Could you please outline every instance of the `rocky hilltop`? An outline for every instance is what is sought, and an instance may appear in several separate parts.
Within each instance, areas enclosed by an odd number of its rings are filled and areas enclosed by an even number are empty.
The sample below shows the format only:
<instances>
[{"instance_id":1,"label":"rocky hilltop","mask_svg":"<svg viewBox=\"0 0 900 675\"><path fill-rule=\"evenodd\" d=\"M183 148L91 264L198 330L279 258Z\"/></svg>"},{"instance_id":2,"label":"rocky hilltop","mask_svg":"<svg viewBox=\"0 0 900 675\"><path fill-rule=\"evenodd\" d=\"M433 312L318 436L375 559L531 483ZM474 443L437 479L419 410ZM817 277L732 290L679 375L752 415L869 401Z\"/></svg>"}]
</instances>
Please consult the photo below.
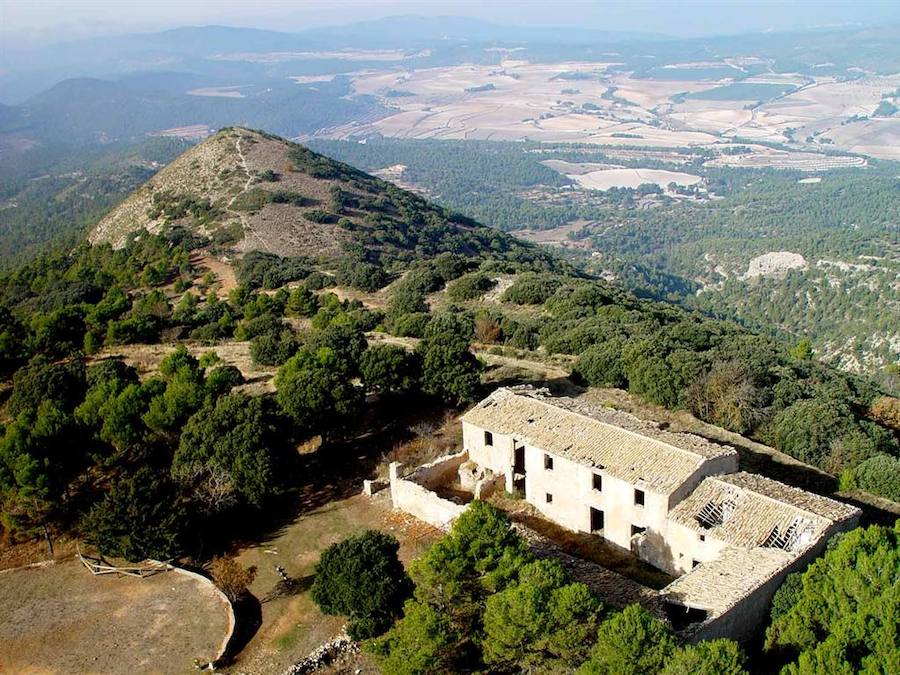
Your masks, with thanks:
<instances>
[{"instance_id":1,"label":"rocky hilltop","mask_svg":"<svg viewBox=\"0 0 900 675\"><path fill-rule=\"evenodd\" d=\"M262 251L284 256L300 256L320 260L332 260L349 253L378 263L399 257L409 261L449 251L469 255L487 255L524 261L550 258L535 247L450 212L404 190L282 138L242 128L226 128L184 153L103 218L89 236L91 243L108 242L120 248L130 235L145 229L154 233L180 227L238 255L250 251Z\"/></svg>"}]
</instances>

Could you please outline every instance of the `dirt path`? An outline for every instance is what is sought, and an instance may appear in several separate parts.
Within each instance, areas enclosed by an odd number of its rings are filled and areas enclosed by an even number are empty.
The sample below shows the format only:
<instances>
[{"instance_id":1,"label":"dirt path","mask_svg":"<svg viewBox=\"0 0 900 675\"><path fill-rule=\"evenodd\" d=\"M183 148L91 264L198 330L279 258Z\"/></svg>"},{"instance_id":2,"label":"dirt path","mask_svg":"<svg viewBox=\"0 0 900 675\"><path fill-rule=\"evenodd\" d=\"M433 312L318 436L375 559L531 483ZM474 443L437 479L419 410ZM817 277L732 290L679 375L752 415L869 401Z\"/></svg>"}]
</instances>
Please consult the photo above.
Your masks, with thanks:
<instances>
[{"instance_id":1,"label":"dirt path","mask_svg":"<svg viewBox=\"0 0 900 675\"><path fill-rule=\"evenodd\" d=\"M251 236L257 240L265 250L273 250L270 244L254 230L250 226L246 213L235 210L233 206L236 200L242 195L248 191L255 178L249 168L241 145L242 135L238 132L235 144L235 148L239 158L241 167L247 177L245 182L240 191L231 198L225 208L226 211L240 220L243 232L245 236Z\"/></svg>"}]
</instances>

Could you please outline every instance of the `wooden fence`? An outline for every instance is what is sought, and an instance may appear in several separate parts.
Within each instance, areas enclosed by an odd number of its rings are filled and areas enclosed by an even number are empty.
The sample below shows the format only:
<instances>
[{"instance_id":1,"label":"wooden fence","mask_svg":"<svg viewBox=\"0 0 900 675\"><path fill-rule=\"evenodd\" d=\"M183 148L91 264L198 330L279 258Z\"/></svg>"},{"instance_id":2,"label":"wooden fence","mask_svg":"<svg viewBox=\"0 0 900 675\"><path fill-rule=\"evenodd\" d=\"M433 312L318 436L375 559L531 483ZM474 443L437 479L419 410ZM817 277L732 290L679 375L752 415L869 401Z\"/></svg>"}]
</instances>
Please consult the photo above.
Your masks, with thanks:
<instances>
[{"instance_id":1,"label":"wooden fence","mask_svg":"<svg viewBox=\"0 0 900 675\"><path fill-rule=\"evenodd\" d=\"M80 551L80 547L76 545L77 556L83 565L95 576L109 574L124 575L143 578L174 569L169 561L146 560L134 566L120 566L112 565L101 557L96 557L85 555Z\"/></svg>"}]
</instances>

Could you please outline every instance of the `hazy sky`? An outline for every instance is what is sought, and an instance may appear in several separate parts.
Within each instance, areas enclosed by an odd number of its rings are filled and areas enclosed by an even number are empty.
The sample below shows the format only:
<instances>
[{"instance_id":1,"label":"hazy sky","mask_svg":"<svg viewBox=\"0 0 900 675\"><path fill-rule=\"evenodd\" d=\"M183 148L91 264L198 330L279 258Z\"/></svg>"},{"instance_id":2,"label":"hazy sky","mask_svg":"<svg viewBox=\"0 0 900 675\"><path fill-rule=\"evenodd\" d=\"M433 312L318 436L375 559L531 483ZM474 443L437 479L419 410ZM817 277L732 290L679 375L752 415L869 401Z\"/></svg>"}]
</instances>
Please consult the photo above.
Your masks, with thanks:
<instances>
[{"instance_id":1,"label":"hazy sky","mask_svg":"<svg viewBox=\"0 0 900 675\"><path fill-rule=\"evenodd\" d=\"M467 16L507 24L595 27L610 30L646 31L688 36L844 25L900 23L900 0L889 0L455 0L168 0L0 0L0 31L10 40L58 41L87 36L162 29L186 25L236 25L290 31L402 14Z\"/></svg>"}]
</instances>

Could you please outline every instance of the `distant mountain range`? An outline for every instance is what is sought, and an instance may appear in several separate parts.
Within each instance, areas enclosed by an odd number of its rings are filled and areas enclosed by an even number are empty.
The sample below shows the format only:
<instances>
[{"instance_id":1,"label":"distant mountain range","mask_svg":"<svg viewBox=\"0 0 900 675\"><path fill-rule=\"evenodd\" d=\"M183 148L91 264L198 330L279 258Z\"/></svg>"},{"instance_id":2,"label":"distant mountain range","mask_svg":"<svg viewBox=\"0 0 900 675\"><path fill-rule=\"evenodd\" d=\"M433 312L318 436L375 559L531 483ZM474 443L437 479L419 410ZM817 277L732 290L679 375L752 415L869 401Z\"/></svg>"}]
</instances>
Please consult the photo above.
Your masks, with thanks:
<instances>
[{"instance_id":1,"label":"distant mountain range","mask_svg":"<svg viewBox=\"0 0 900 675\"><path fill-rule=\"evenodd\" d=\"M364 54L350 61L327 54L339 50L401 50L394 64L408 63L420 66L467 62L499 62L502 52L484 52L485 48L524 48L522 56L533 59L594 59L612 53L632 67L652 67L671 62L729 56L749 56L763 52L783 68L809 67L827 62L840 72L854 66L881 72L897 72L900 68L900 28L848 29L794 33L772 33L707 38L677 39L654 33L637 33L566 27L508 26L459 17L400 16L291 33L247 28L212 26L185 27L158 32L87 39L26 50L5 50L0 56L0 100L6 104L19 103L63 80L82 77L119 78L133 73L180 72L200 76L211 83L234 84L282 79L292 74L348 72L387 63L381 59L367 60ZM288 67L282 62L241 60L221 57L250 53L293 53Z\"/></svg>"},{"instance_id":2,"label":"distant mountain range","mask_svg":"<svg viewBox=\"0 0 900 675\"><path fill-rule=\"evenodd\" d=\"M115 81L92 78L77 78L65 80L18 105L0 107L0 134L24 133L37 142L72 146L140 140L148 134L186 125L203 125L213 129L243 123L289 136L294 136L377 114L380 105L368 96L352 96L346 77L304 86L287 80L276 85L238 85L233 95L207 95L202 88L213 86L208 78L189 73L158 72L133 74ZM200 90L197 95L191 95L192 90Z\"/></svg>"}]
</instances>

